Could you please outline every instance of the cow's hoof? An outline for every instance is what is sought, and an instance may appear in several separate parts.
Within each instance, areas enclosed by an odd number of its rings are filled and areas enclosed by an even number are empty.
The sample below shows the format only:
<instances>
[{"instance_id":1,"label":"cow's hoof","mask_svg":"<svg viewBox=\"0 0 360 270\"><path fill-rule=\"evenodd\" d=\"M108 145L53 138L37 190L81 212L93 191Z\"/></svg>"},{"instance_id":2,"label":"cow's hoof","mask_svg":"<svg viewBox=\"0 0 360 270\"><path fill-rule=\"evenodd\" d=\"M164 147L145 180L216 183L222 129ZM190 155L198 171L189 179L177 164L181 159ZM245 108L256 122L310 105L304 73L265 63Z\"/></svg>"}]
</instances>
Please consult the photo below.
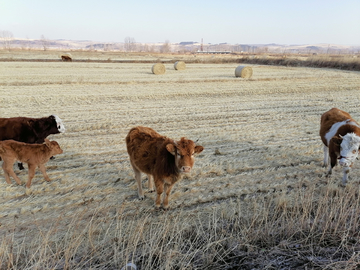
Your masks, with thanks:
<instances>
[{"instance_id":1,"label":"cow's hoof","mask_svg":"<svg viewBox=\"0 0 360 270\"><path fill-rule=\"evenodd\" d=\"M150 193L156 192L155 191L155 189L152 189L147 191Z\"/></svg>"},{"instance_id":2,"label":"cow's hoof","mask_svg":"<svg viewBox=\"0 0 360 270\"><path fill-rule=\"evenodd\" d=\"M18 166L19 170L24 170L24 167L22 163L18 163Z\"/></svg>"},{"instance_id":3,"label":"cow's hoof","mask_svg":"<svg viewBox=\"0 0 360 270\"><path fill-rule=\"evenodd\" d=\"M139 196L139 200L144 200L144 196Z\"/></svg>"},{"instance_id":4,"label":"cow's hoof","mask_svg":"<svg viewBox=\"0 0 360 270\"><path fill-rule=\"evenodd\" d=\"M348 183L344 183L342 181L339 185L340 187L345 188L347 184Z\"/></svg>"}]
</instances>

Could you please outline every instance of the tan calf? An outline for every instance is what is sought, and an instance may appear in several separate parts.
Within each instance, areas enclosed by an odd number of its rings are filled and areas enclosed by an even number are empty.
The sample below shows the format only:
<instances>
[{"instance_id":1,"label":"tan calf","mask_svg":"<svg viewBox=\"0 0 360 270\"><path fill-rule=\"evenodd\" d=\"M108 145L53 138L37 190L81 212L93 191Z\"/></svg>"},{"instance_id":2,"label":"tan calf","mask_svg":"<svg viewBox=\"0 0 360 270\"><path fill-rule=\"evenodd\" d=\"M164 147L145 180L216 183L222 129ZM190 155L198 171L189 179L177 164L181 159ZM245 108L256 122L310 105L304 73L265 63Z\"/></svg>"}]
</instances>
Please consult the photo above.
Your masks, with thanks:
<instances>
[{"instance_id":1,"label":"tan calf","mask_svg":"<svg viewBox=\"0 0 360 270\"><path fill-rule=\"evenodd\" d=\"M45 165L48 160L54 155L63 153L63 151L59 145L56 141L50 141L46 138L44 144L29 144L15 141L11 140L0 141L0 156L4 162L2 166L5 174L5 179L8 184L11 184L10 177L11 175L19 185L22 184L20 180L13 170L13 164L17 161L23 162L28 164L28 180L26 184L26 188L30 188L32 180L35 174L35 170L38 166L46 181L51 181L46 173Z\"/></svg>"},{"instance_id":2,"label":"tan calf","mask_svg":"<svg viewBox=\"0 0 360 270\"><path fill-rule=\"evenodd\" d=\"M135 173L135 178L138 185L138 194L140 199L144 199L144 194L141 181L141 172L146 173L148 177L150 191L153 190L152 176L156 188L157 194L155 204L158 209L161 204L161 196L164 192L163 206L166 210L168 208L169 196L173 185L180 179L182 174L191 172L195 159L195 155L203 151L203 147L188 139L181 138L178 142L159 134L151 128L139 126L131 129L126 138L127 150L130 158L130 162Z\"/></svg>"}]
</instances>

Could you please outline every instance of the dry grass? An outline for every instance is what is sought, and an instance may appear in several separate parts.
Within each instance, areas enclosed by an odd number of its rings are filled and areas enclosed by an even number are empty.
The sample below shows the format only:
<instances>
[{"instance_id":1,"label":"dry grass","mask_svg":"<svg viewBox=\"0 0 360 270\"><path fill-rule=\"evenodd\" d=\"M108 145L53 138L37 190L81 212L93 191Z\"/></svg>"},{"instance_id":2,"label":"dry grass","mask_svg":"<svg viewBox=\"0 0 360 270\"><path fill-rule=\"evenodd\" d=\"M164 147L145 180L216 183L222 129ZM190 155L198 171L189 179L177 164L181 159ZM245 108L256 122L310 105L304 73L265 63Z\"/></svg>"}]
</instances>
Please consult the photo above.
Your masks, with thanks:
<instances>
[{"instance_id":1,"label":"dry grass","mask_svg":"<svg viewBox=\"0 0 360 270\"><path fill-rule=\"evenodd\" d=\"M359 73L326 69L282 67L252 65L254 73L251 80L235 78L233 74L236 64L188 64L186 69L179 74L169 62L166 74L160 77L153 75L150 70L152 64L32 62L0 62L0 112L2 117L21 116L41 117L56 113L64 120L67 130L66 134L50 136L64 148L64 153L47 164L47 171L52 182L47 184L38 173L34 178L30 195L25 195L25 186L7 185L0 171L0 269L119 269L127 262L132 261L141 269L292 269L296 268L355 269L359 261L359 164L355 164L347 188L339 187L342 171L337 168L330 179L324 177L325 169L321 167L322 148L318 133L321 112L335 106L349 111L355 119L360 119L358 110L359 88ZM174 187L170 202L171 211L157 212L154 208L154 194L147 193L144 202L137 199L136 184L127 156L124 139L129 129L136 125L147 125L175 140L183 136L198 140L206 149L197 158L193 172ZM25 183L27 172L15 171Z\"/></svg>"},{"instance_id":2,"label":"dry grass","mask_svg":"<svg viewBox=\"0 0 360 270\"><path fill-rule=\"evenodd\" d=\"M184 62L194 64L198 63L207 64L250 64L273 65L299 67L332 68L344 70L360 71L360 58L359 54L345 54L341 55L323 54L316 55L310 54L266 54L262 53L254 54L229 54L225 55L199 54L186 54L142 53L130 53L115 51L102 52L100 51L80 51L72 51L73 61L77 62L98 63L155 63L153 62L172 64L176 64L176 62ZM4 50L0 50L0 61L15 62L22 62L26 61L37 62L56 62L60 61L58 55L64 54L64 51L48 50L49 51Z\"/></svg>"},{"instance_id":3,"label":"dry grass","mask_svg":"<svg viewBox=\"0 0 360 270\"><path fill-rule=\"evenodd\" d=\"M335 69L360 71L360 56L343 56L335 55L337 56L325 55L316 55L314 56L303 57L293 56L252 56L250 57L246 56L241 58L240 62L243 63L257 64L274 65L288 66L301 67L299 66L305 67L328 68L335 68Z\"/></svg>"}]
</instances>

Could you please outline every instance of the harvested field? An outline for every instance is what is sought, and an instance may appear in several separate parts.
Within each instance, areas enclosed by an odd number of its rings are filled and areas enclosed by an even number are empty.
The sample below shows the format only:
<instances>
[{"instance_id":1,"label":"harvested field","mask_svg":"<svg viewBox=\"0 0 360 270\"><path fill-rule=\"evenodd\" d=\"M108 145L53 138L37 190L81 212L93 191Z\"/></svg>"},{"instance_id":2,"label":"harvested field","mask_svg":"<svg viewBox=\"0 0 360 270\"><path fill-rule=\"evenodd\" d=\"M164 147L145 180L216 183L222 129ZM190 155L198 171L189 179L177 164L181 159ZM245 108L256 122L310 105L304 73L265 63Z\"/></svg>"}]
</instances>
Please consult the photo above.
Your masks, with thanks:
<instances>
[{"instance_id":1,"label":"harvested field","mask_svg":"<svg viewBox=\"0 0 360 270\"><path fill-rule=\"evenodd\" d=\"M351 255L360 250L357 222L360 212L358 193L360 181L360 162L354 165L347 188L339 188L342 172L337 166L331 178L325 178L325 169L321 167L322 157L322 144L318 134L320 115L334 106L349 112L355 120L360 120L359 100L360 96L360 73L339 70L251 65L254 74L251 79L234 78L235 64L188 64L180 74L169 64L165 64L167 71L162 77L151 74L151 64L11 62L0 62L0 117L24 116L40 117L56 114L62 118L67 130L65 134L49 136L60 144L65 152L47 163L47 172L52 182L47 184L38 170L32 183L30 196L25 194L25 186L7 185L2 169L0 175L0 268L11 266L15 269L89 269L93 267L117 269L132 259L141 269L221 269L241 266L245 269L261 269L267 267L313 267L329 265L342 268L360 261L359 255ZM197 158L192 173L174 186L170 200L170 211L157 213L154 208L155 193L146 193L144 202L137 199L137 188L127 154L124 140L129 129L137 125L150 126L161 134L177 139L184 136L198 141L206 148ZM294 223L297 217L303 217L304 224L323 224L314 211L305 217L304 211L297 208L299 202L319 210L330 197L331 201L348 202L353 208L342 210L353 212L346 240L337 238L349 224L332 228L330 223L321 229L305 225L303 232L314 233L315 240L295 234L303 224ZM25 184L27 171L14 170ZM275 231L263 229L268 227L270 221ZM294 228L288 220L293 214ZM327 244L336 251L325 250ZM297 250L301 259L293 257ZM327 230L334 233L327 238Z\"/></svg>"}]
</instances>

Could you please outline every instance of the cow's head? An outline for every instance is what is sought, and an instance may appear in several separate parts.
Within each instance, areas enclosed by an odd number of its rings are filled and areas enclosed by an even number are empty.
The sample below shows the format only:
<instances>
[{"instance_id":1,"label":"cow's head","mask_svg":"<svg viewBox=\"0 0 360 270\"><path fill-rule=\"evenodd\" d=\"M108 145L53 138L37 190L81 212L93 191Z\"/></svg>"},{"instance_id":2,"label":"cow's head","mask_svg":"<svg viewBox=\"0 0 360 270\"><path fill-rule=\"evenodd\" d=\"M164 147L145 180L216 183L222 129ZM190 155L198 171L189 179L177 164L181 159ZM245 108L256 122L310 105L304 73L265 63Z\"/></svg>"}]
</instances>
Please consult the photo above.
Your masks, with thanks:
<instances>
[{"instance_id":1,"label":"cow's head","mask_svg":"<svg viewBox=\"0 0 360 270\"><path fill-rule=\"evenodd\" d=\"M339 163L341 166L348 167L352 165L355 160L358 156L359 152L360 141L360 137L358 136L354 133L349 133L344 136L339 135L339 137L336 137L332 140L335 144L340 146L340 152Z\"/></svg>"},{"instance_id":2,"label":"cow's head","mask_svg":"<svg viewBox=\"0 0 360 270\"><path fill-rule=\"evenodd\" d=\"M62 154L63 152L63 151L60 147L58 143L55 141L51 141L47 139L45 139L45 143L48 148L50 149L51 153L51 155Z\"/></svg>"},{"instance_id":3,"label":"cow's head","mask_svg":"<svg viewBox=\"0 0 360 270\"><path fill-rule=\"evenodd\" d=\"M174 144L168 144L167 143L166 148L171 154L175 156L175 163L181 174L182 173L190 173L195 161L195 155L202 152L204 148L200 145L196 145L192 140L187 140L186 138L182 137L180 141L174 142Z\"/></svg>"},{"instance_id":4,"label":"cow's head","mask_svg":"<svg viewBox=\"0 0 360 270\"><path fill-rule=\"evenodd\" d=\"M55 120L57 129L59 133L64 133L65 131L65 127L61 119L56 115L52 115L49 117L53 117Z\"/></svg>"}]
</instances>

